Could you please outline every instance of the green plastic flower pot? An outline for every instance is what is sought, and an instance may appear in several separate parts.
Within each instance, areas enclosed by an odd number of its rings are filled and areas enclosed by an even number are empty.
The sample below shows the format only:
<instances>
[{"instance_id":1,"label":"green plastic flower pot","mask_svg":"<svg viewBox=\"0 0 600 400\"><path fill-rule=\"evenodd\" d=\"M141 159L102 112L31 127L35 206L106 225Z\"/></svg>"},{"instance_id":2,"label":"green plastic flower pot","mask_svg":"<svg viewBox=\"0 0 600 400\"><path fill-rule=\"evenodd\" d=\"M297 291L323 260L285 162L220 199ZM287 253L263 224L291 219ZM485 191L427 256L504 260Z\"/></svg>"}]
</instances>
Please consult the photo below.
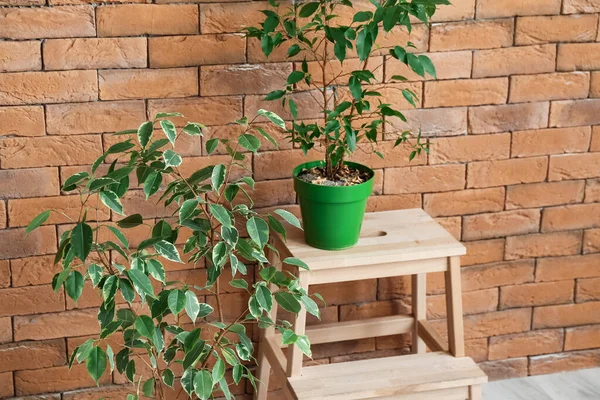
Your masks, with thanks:
<instances>
[{"instance_id":1,"label":"green plastic flower pot","mask_svg":"<svg viewBox=\"0 0 600 400\"><path fill-rule=\"evenodd\" d=\"M349 248L355 245L358 241L368 198L372 193L374 182L374 171L361 164L350 162L344 162L347 166L371 173L371 178L362 184L351 186L328 186L316 185L297 178L303 170L318 166L324 166L324 161L314 161L301 164L294 169L294 187L299 199L306 243L313 247L326 250L340 250Z\"/></svg>"}]
</instances>

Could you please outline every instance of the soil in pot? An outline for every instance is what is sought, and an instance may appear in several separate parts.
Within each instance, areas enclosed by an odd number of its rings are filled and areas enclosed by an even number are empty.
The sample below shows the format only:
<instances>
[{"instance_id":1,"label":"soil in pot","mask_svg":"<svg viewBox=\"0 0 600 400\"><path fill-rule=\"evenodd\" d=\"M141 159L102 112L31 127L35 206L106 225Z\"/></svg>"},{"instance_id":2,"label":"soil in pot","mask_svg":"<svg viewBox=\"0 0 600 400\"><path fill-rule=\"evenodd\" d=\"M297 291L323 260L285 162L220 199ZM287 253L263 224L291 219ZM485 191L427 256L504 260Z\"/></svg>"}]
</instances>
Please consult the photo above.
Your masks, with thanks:
<instances>
[{"instance_id":1,"label":"soil in pot","mask_svg":"<svg viewBox=\"0 0 600 400\"><path fill-rule=\"evenodd\" d=\"M363 183L369 180L372 175L367 171L359 169L351 168L348 165L344 165L336 175L334 180L328 179L324 167L318 166L306 169L299 174L298 178L302 180L316 185L329 186L351 186Z\"/></svg>"}]
</instances>

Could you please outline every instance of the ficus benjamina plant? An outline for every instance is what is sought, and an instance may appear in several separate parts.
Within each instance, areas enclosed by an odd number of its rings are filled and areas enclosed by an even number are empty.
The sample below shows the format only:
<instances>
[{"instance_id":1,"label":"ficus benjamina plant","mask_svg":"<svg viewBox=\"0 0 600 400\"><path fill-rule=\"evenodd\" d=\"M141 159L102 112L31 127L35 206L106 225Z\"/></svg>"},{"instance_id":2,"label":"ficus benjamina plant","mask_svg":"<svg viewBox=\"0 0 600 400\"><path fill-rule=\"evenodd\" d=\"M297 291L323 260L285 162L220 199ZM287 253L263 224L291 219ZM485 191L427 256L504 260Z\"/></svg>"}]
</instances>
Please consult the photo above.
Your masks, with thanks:
<instances>
[{"instance_id":1,"label":"ficus benjamina plant","mask_svg":"<svg viewBox=\"0 0 600 400\"><path fill-rule=\"evenodd\" d=\"M427 74L436 77L435 67L427 56L413 54L414 44L410 42L389 45L389 39L380 44L393 29L404 29L411 33L413 20L428 23L439 5L450 4L448 0L369 0L372 10L361 7L361 11L354 12L352 0L294 1L284 6L275 0L268 0L273 9L263 10L265 20L260 26L246 28L247 36L259 39L262 50L267 57L276 49L282 46L287 49L287 58L301 61L300 66L288 75L285 87L271 92L266 96L266 100L280 100L289 111L294 121L287 133L290 140L298 145L306 153L318 144L324 147L327 178L333 179L341 168L345 158L355 151L359 142L365 140L371 144L372 151L383 158L382 153L376 150L374 145L380 139L395 140L394 146L409 144L413 149L409 156L411 160L423 151L428 152L428 142L422 140L421 132L387 130L383 136L382 127L387 118L397 118L406 123L406 118L396 106L383 100L382 90L387 85L375 85L377 71L383 69L383 63L373 64L373 55L386 55L405 64L422 78ZM293 94L300 90L308 92L322 112L322 120L308 122L298 121L302 111ZM409 103L415 106L418 99L416 93L408 88L396 88ZM391 83L406 81L405 76L395 75L387 79Z\"/></svg>"},{"instance_id":2,"label":"ficus benjamina plant","mask_svg":"<svg viewBox=\"0 0 600 400\"><path fill-rule=\"evenodd\" d=\"M289 321L272 319L267 315L276 301L283 309L296 314L303 308L319 318L319 307L301 286L294 272L299 268L309 269L303 261L291 257L278 261L277 250L268 242L271 235L278 234L285 238L284 222L301 229L300 221L288 211L277 209L267 214L260 214L252 209L253 203L248 189L254 189L254 183L243 162L249 152L255 152L261 147L257 134L274 143L273 137L245 118L235 122L245 128L237 142L214 138L205 141L206 153L211 154L220 146L230 155L230 163L207 166L193 172L184 173L182 167L185 160L174 149L180 135L203 136L204 125L189 122L181 131L167 118L184 116L177 113L159 113L153 120L143 123L138 129L116 133L125 139L113 145L94 162L90 172L80 171L65 180L62 191L79 193L81 205L77 219L67 216L73 223L62 233L54 263L62 263L62 270L53 277L52 286L56 291L64 286L66 294L76 302L82 294L86 280L99 290L102 300L97 316L101 331L99 337L88 340L74 349L69 360L70 367L75 363L85 363L89 373L95 381L116 370L135 385L128 399L136 399L141 395L162 399L170 388L178 387L191 398L212 399L217 390L231 400L230 383L239 384L244 377L254 386L259 384L248 367L254 363L254 347L248 327L274 327L281 332L284 344L295 344L309 357L311 353L308 337L294 334ZM137 190L140 185L147 201L164 206L164 218L147 221L139 214L128 214L121 200L130 190ZM183 263L184 257L187 263L205 272L205 284L198 286L190 282L170 280L164 264ZM223 311L223 283L249 294L247 305L237 317L227 320ZM26 229L28 233L45 223L55 210L47 210L36 217ZM134 246L129 231L146 224L148 236ZM112 211L116 223L97 221L97 211L104 206ZM284 126L283 120L270 112L261 109L258 113L280 127ZM110 343L121 343L117 349L110 346L109 340L113 335L120 338ZM165 137L158 137L153 129L161 127ZM203 301L214 298L213 306Z\"/></svg>"}]
</instances>

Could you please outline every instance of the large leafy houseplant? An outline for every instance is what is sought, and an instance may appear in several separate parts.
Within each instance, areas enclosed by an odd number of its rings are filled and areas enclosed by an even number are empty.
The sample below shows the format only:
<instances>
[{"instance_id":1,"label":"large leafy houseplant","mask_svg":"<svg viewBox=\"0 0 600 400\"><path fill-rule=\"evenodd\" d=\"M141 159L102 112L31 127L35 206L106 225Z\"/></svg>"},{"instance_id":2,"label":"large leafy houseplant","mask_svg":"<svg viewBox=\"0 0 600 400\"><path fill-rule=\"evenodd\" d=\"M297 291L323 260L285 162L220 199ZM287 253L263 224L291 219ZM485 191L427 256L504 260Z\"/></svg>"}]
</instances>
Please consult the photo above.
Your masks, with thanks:
<instances>
[{"instance_id":1,"label":"large leafy houseplant","mask_svg":"<svg viewBox=\"0 0 600 400\"><path fill-rule=\"evenodd\" d=\"M52 284L55 291L64 286L67 295L77 303L88 280L99 290L102 300L98 313L101 335L74 348L68 364L85 363L89 373L95 381L115 370L136 385L128 399L136 399L140 394L164 400L168 391L177 386L191 398L212 399L218 391L228 399L233 398L229 386L247 378L252 385L259 384L248 367L254 362L254 346L246 327L264 328L274 326L281 332L285 344L296 344L305 354L311 355L308 337L294 334L286 320L271 320L268 315L275 301L289 312L298 313L303 305L313 315L319 316L319 309L288 267L282 268L281 263L297 268L309 268L300 260L291 257L280 261L268 240L273 231L285 237L284 220L300 229L300 223L294 215L284 210L276 210L271 214L261 215L253 210L249 190L255 186L252 177L244 174L244 151L257 151L261 143L254 133L267 134L246 119L235 121L246 128L236 143L220 139L207 140L205 146L209 155L222 145L232 159L228 164L209 165L189 174L182 171L184 160L175 150L176 141L182 135L202 136L203 125L190 122L180 131L167 117L183 117L177 113L161 113L137 129L118 133L126 139L111 146L93 165L90 172L81 171L66 179L61 190L80 194L81 206L78 218L72 220L73 226L62 233L55 261L62 264L63 270L54 276ZM141 186L147 200L164 205L167 217L145 221L140 214L127 214L120 200L137 185ZM187 263L204 269L206 284L200 286L184 281L171 281L164 263L182 263L182 253L187 255ZM243 311L235 318L226 321L223 309L223 278L235 290L247 291L249 299ZM130 244L128 230L147 224L150 234L135 247ZM99 207L108 207L118 219L116 223L96 221ZM45 223L55 210L47 210L36 217L27 228L28 233ZM280 126L283 122L270 112L261 109L260 113ZM114 335L120 339L109 343L123 343L116 349L108 343ZM159 137L153 130L160 125L165 137ZM213 297L213 306L202 300Z\"/></svg>"},{"instance_id":2,"label":"large leafy houseplant","mask_svg":"<svg viewBox=\"0 0 600 400\"><path fill-rule=\"evenodd\" d=\"M397 118L406 123L406 118L396 105L388 102L382 94L386 85L391 83L413 107L418 103L417 94L409 88L394 84L408 80L400 75L389 76L387 84L377 84L376 72L383 68L385 60L374 65L373 55L385 55L407 65L410 70L423 77L427 74L436 77L435 67L428 56L410 53L416 47L411 42L389 44L388 34L392 35L403 29L410 33L415 22L429 23L438 5L449 4L448 0L370 0L370 9L361 1L361 11L354 10L352 0L297 1L285 6L270 0L272 10L262 10L266 18L260 26L247 28L247 35L260 41L262 51L267 57L282 45L289 59L299 61L298 68L289 74L285 87L271 92L266 96L267 100L281 101L284 108L288 108L293 120L286 136L306 153L313 148L324 152L323 161L301 164L294 172L295 188L298 193L304 221L307 242L313 246L328 249L338 249L351 246L356 243L366 205L366 199L372 191L373 171L367 167L345 162L357 149L370 150L384 158L374 145L381 140L394 140L394 147L402 144L412 146L409 159L428 151L428 143L421 138L421 132L382 130L386 119ZM321 112L321 118L315 121L302 121L297 117L303 114L295 97L300 90L311 95Z\"/></svg>"}]
</instances>

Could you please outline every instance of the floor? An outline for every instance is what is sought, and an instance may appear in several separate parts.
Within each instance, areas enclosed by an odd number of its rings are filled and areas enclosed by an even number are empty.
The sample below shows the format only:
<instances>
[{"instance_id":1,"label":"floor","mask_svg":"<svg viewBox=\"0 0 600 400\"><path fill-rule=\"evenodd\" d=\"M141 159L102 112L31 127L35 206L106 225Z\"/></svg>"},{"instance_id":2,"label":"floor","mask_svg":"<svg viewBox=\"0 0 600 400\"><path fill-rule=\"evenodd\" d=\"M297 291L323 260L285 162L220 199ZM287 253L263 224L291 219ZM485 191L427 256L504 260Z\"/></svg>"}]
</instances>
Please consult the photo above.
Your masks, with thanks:
<instances>
[{"instance_id":1,"label":"floor","mask_svg":"<svg viewBox=\"0 0 600 400\"><path fill-rule=\"evenodd\" d=\"M562 373L507 380L492 382L484 386L483 391L483 400L600 400L600 368L589 369Z\"/></svg>"}]
</instances>

